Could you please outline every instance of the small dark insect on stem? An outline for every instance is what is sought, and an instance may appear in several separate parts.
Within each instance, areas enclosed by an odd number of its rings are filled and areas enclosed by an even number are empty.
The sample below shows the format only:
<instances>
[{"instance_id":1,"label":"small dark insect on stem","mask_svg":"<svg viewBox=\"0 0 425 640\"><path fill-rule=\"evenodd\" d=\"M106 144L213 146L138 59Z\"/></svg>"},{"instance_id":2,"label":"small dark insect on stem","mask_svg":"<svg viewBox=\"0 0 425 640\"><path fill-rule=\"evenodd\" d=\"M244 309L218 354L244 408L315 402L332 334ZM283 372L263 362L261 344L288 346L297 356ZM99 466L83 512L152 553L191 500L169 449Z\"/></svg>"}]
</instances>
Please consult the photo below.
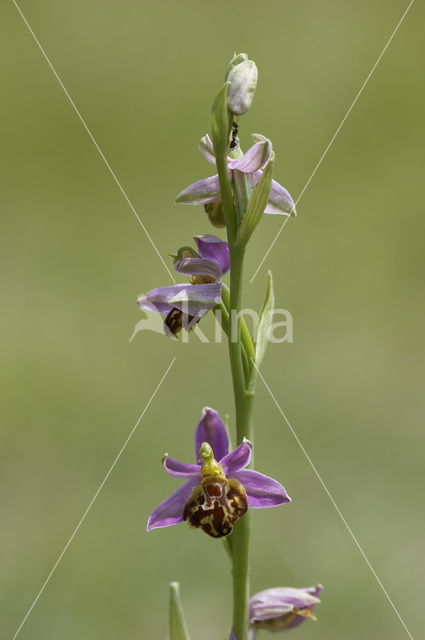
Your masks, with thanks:
<instances>
[{"instance_id":1,"label":"small dark insect on stem","mask_svg":"<svg viewBox=\"0 0 425 640\"><path fill-rule=\"evenodd\" d=\"M231 150L237 147L239 143L238 136L238 126L237 122L233 121L232 126L232 137L230 145Z\"/></svg>"}]
</instances>

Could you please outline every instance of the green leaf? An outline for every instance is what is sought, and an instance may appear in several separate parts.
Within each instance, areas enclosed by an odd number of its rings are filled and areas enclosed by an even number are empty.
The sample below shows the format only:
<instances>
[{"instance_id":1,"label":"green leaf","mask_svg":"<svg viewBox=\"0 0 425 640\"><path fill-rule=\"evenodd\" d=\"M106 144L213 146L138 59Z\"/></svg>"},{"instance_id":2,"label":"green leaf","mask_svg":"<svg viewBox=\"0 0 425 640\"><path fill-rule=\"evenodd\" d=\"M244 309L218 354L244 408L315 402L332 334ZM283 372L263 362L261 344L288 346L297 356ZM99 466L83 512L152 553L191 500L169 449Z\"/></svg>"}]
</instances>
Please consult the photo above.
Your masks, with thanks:
<instances>
[{"instance_id":1,"label":"green leaf","mask_svg":"<svg viewBox=\"0 0 425 640\"><path fill-rule=\"evenodd\" d=\"M246 212L242 219L238 234L238 242L243 248L247 244L252 234L262 217L270 196L272 181L272 177L274 158L274 152L272 152L269 162L263 172L259 181L255 187L249 200Z\"/></svg>"},{"instance_id":2,"label":"green leaf","mask_svg":"<svg viewBox=\"0 0 425 640\"><path fill-rule=\"evenodd\" d=\"M183 609L180 599L179 586L179 582L173 582L169 584L170 590L170 601L169 616L170 640L190 640L185 621Z\"/></svg>"},{"instance_id":3,"label":"green leaf","mask_svg":"<svg viewBox=\"0 0 425 640\"><path fill-rule=\"evenodd\" d=\"M268 342L268 337L269 329L272 323L275 306L272 272L268 271L268 284L264 303L261 312L255 342L255 366L252 364L252 371L248 389L249 391L253 391L255 385L257 373L257 368L260 368L263 359L265 354Z\"/></svg>"}]
</instances>

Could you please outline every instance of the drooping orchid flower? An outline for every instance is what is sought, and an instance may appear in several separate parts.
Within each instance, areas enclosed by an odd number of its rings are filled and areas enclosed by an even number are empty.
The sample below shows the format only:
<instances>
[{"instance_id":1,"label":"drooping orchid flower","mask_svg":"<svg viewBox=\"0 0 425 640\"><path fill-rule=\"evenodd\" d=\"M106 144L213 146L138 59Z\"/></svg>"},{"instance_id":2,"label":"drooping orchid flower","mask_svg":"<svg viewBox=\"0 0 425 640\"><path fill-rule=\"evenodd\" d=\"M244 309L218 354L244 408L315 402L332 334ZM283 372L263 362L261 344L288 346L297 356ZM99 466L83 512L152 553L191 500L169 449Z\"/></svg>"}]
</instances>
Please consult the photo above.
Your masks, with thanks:
<instances>
[{"instance_id":1,"label":"drooping orchid flower","mask_svg":"<svg viewBox=\"0 0 425 640\"><path fill-rule=\"evenodd\" d=\"M218 174L192 183L180 193L174 202L178 204L203 205L212 223L218 227L224 226L224 218L221 206L221 195ZM254 143L240 159L227 158L227 162L230 181L234 180L232 171L236 170L250 176L254 187L261 177L262 171L272 155L272 142L261 134L253 134ZM273 179L269 200L264 212L270 214L295 215L295 204L290 194L284 187ZM207 133L201 140L198 146L199 150L209 163L215 166L216 162L214 154L213 143Z\"/></svg>"},{"instance_id":2,"label":"drooping orchid flower","mask_svg":"<svg viewBox=\"0 0 425 640\"><path fill-rule=\"evenodd\" d=\"M255 594L250 600L250 623L254 629L265 629L271 631L289 630L296 627L308 618L315 620L313 609L316 604L320 603L319 596L323 589L321 584L306 588L297 588L283 587L268 589Z\"/></svg>"},{"instance_id":3,"label":"drooping orchid flower","mask_svg":"<svg viewBox=\"0 0 425 640\"><path fill-rule=\"evenodd\" d=\"M229 441L226 427L216 411L210 408L205 408L196 429L194 438L195 446L196 464L185 464L174 460L165 454L163 464L168 474L187 481L182 485L154 510L148 520L147 530L174 525L186 520L191 526L199 528L212 537L222 537L230 534L236 521L245 514L248 508L266 508L288 503L290 499L282 485L277 481L254 470L244 468L250 463L252 444L246 439L235 449L229 453Z\"/></svg>"},{"instance_id":4,"label":"drooping orchid flower","mask_svg":"<svg viewBox=\"0 0 425 640\"><path fill-rule=\"evenodd\" d=\"M228 271L230 266L229 251L227 243L216 236L207 234L194 236L199 253L188 247L183 247L175 257L174 266L177 272L191 277L190 283L172 285L154 289L137 299L139 307L166 315L164 326L166 334L175 336L183 328L190 330L209 310L214 308L221 300L221 283L220 278Z\"/></svg>"},{"instance_id":5,"label":"drooping orchid flower","mask_svg":"<svg viewBox=\"0 0 425 640\"><path fill-rule=\"evenodd\" d=\"M249 617L250 623L249 640L254 640L259 629L274 632L290 630L298 626L308 618L316 620L313 611L314 607L320 602L319 596L324 588L319 584L315 586L304 588L281 587L268 589L260 592L251 597L249 603ZM233 628L228 640L237 640Z\"/></svg>"}]
</instances>

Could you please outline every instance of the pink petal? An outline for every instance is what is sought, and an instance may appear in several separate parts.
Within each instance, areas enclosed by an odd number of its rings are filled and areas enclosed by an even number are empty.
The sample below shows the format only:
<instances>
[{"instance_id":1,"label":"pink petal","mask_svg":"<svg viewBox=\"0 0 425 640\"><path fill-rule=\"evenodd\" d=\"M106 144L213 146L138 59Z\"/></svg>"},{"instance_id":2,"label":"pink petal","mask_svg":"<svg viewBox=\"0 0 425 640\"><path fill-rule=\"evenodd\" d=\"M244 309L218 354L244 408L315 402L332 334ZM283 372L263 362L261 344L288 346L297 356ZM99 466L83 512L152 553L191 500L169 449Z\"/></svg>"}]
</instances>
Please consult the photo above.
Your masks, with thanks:
<instances>
[{"instance_id":1,"label":"pink petal","mask_svg":"<svg viewBox=\"0 0 425 640\"><path fill-rule=\"evenodd\" d=\"M179 478L192 478L197 477L200 483L200 465L191 465L179 462L169 457L166 453L163 458L162 463L165 469L171 476Z\"/></svg>"},{"instance_id":2,"label":"pink petal","mask_svg":"<svg viewBox=\"0 0 425 640\"><path fill-rule=\"evenodd\" d=\"M244 439L244 441L235 449L219 461L227 477L235 477L235 473L239 471L248 465L251 459L252 445L248 440Z\"/></svg>"}]
</instances>

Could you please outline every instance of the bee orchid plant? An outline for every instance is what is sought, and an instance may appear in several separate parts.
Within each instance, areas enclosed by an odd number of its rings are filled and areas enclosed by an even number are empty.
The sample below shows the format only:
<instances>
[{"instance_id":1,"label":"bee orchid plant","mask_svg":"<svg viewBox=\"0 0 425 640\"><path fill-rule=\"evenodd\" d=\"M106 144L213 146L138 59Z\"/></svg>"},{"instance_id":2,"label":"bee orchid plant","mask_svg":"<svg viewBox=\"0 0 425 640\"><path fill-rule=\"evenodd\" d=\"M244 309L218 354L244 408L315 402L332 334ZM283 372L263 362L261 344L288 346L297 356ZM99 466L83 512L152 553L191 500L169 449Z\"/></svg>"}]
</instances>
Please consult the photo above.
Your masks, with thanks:
<instances>
[{"instance_id":1,"label":"bee orchid plant","mask_svg":"<svg viewBox=\"0 0 425 640\"><path fill-rule=\"evenodd\" d=\"M249 510L281 506L291 501L281 483L253 469L252 453L254 437L254 401L257 372L265 352L274 308L273 284L270 271L265 299L255 335L251 335L241 314L244 257L249 241L264 214L295 215L295 204L288 191L272 178L274 155L271 141L262 135L253 134L254 143L244 155L239 144L239 119L251 106L257 83L257 67L245 53L234 55L225 74L225 81L213 103L211 129L211 138L207 133L200 141L199 148L204 157L216 167L217 174L189 185L176 197L176 203L202 206L213 226L226 229L227 240L208 234L194 236L195 246L180 247L173 256L175 270L190 282L157 288L139 297L138 306L164 315L164 332L175 339L181 330L190 331L210 309L216 312L228 339L236 418L236 448L230 451L227 428L214 408L204 408L194 436L195 464L180 463L165 453L162 463L167 473L183 483L155 509L148 518L147 531L184 522L216 539L223 539L232 563L233 597L233 623L220 620L232 640L252 640L259 630L282 631L296 627L308 618L314 619L313 607L320 602L321 585L305 588L279 587L263 590L250 598L249 573L251 519ZM190 640L180 600L178 583L170 583L170 640ZM220 280L230 270L230 288Z\"/></svg>"}]
</instances>

